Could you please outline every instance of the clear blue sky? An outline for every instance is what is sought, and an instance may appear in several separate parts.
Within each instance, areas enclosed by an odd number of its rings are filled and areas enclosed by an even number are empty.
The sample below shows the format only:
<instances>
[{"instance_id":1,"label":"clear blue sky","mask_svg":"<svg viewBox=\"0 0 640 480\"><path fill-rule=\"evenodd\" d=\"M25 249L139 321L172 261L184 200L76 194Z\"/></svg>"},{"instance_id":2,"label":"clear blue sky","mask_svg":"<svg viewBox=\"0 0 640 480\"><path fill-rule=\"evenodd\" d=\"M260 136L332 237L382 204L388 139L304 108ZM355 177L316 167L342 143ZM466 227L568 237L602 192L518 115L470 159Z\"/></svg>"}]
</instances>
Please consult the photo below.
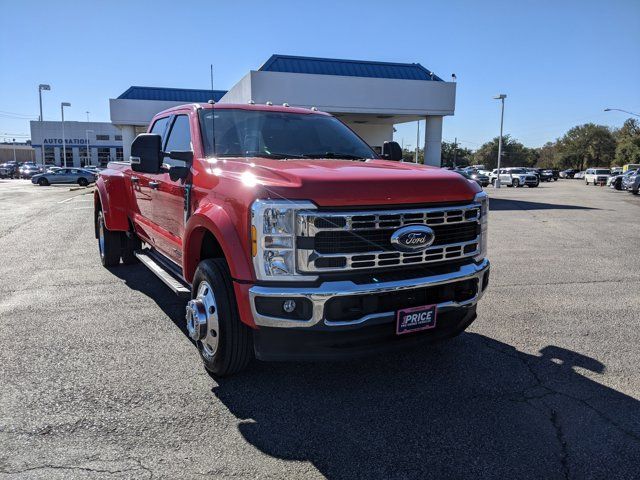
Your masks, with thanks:
<instances>
[{"instance_id":1,"label":"clear blue sky","mask_svg":"<svg viewBox=\"0 0 640 480\"><path fill-rule=\"evenodd\" d=\"M619 126L627 116L602 111L607 106L640 112L640 0L469 1L280 1L157 1L47 2L3 0L0 18L0 141L8 134L29 134L28 121L10 116L38 117L37 84L50 83L53 91L44 92L44 119L60 119L60 101L73 103L65 112L69 120L84 120L88 110L92 121L109 121L108 98L114 98L131 85L209 88L209 63L215 64L215 88L227 89L251 69L256 69L273 53L402 62L418 62L447 80L454 71L458 79L455 117L445 117L443 137L449 141L457 136L463 146L475 148L498 133L499 109L492 96L497 93L508 94L504 130L531 147L559 137L574 124L590 122ZM415 145L415 123L399 127L395 138Z\"/></svg>"}]
</instances>

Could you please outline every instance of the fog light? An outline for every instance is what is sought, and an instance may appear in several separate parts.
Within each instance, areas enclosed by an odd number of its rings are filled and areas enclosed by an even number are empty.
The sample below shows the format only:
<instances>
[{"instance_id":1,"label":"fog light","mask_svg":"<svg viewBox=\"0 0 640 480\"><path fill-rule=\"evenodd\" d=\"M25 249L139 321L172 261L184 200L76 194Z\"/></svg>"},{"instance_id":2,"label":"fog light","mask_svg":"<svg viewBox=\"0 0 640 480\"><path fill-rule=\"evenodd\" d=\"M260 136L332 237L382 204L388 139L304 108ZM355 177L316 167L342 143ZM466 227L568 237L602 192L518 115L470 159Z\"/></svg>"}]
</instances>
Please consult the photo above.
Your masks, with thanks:
<instances>
[{"instance_id":1,"label":"fog light","mask_svg":"<svg viewBox=\"0 0 640 480\"><path fill-rule=\"evenodd\" d=\"M287 313L291 313L295 310L296 306L296 304L295 300L289 299L290 300L286 300L283 304L283 310Z\"/></svg>"}]
</instances>

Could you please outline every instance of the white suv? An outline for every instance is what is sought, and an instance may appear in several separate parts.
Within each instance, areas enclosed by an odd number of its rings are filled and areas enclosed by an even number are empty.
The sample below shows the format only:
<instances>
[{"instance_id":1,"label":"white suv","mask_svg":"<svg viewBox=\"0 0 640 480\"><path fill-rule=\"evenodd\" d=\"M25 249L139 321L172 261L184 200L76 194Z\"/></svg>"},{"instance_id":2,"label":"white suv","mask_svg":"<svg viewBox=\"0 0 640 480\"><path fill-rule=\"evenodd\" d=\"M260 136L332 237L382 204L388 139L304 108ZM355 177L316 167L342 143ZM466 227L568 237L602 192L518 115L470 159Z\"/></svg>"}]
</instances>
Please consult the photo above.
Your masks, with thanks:
<instances>
[{"instance_id":1,"label":"white suv","mask_svg":"<svg viewBox=\"0 0 640 480\"><path fill-rule=\"evenodd\" d=\"M515 187L522 187L526 185L530 187L537 187L540 182L538 176L529 172L524 168L514 167L509 168L501 168L499 177L500 185L505 185ZM490 173L490 182L494 184L498 176L496 168Z\"/></svg>"},{"instance_id":2,"label":"white suv","mask_svg":"<svg viewBox=\"0 0 640 480\"><path fill-rule=\"evenodd\" d=\"M593 185L602 184L606 184L608 179L612 175L610 169L600 168L590 168L586 170L584 177L586 186L592 183Z\"/></svg>"}]
</instances>

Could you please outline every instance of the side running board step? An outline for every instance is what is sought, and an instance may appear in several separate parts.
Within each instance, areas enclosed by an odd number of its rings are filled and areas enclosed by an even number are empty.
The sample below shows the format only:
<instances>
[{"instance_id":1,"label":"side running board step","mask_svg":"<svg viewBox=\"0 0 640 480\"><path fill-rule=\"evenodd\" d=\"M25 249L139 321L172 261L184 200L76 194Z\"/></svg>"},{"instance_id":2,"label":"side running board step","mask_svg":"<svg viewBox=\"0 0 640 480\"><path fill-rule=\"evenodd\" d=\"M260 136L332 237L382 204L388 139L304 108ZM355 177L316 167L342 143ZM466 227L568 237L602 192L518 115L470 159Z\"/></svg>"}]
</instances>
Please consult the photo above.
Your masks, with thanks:
<instances>
[{"instance_id":1,"label":"side running board step","mask_svg":"<svg viewBox=\"0 0 640 480\"><path fill-rule=\"evenodd\" d=\"M177 295L184 298L189 298L191 294L190 288L183 281L178 278L176 274L172 273L166 261L162 261L159 254L154 251L147 249L135 251L136 257L173 291Z\"/></svg>"}]
</instances>

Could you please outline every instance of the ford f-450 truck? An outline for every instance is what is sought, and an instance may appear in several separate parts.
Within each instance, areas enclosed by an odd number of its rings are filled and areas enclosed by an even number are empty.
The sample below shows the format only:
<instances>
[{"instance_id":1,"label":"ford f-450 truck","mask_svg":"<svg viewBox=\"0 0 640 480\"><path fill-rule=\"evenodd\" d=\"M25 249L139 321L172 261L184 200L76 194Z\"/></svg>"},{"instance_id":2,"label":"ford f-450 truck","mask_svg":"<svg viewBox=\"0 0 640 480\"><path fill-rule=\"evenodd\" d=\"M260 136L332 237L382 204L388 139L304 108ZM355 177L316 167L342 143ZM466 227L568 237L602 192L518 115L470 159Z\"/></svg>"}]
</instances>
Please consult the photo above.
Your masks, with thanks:
<instances>
[{"instance_id":1,"label":"ford f-450 truck","mask_svg":"<svg viewBox=\"0 0 640 480\"><path fill-rule=\"evenodd\" d=\"M141 261L176 293L189 298L186 308L186 327L210 373L221 376L238 372L253 358L264 360L340 359L430 342L459 334L476 319L476 305L488 285L490 265L486 257L488 198L477 184L447 170L402 162L399 144L387 141L380 156L336 117L318 111L287 106L215 104L182 105L155 115L147 132L132 141L130 162L113 162L101 172L95 188L95 231L102 263L107 267Z\"/></svg>"}]
</instances>

